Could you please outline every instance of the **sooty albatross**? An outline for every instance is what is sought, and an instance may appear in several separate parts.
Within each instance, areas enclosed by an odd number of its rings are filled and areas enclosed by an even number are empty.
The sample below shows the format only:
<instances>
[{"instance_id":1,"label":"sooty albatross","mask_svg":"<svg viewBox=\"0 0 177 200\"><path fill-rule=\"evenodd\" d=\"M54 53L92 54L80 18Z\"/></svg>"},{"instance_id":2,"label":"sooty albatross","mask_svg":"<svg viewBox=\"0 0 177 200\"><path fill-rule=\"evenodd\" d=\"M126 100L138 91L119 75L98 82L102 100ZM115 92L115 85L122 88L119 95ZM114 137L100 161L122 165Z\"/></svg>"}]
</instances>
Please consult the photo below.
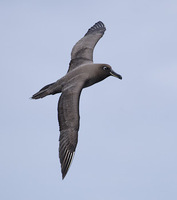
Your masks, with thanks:
<instances>
[{"instance_id":1,"label":"sooty albatross","mask_svg":"<svg viewBox=\"0 0 177 200\"><path fill-rule=\"evenodd\" d=\"M103 35L106 29L103 23L99 21L88 30L84 37L79 40L74 46L71 53L71 59L68 71L66 75L55 82L45 86L38 92L33 95L31 99L37 99L42 98L48 95L53 95L57 93L61 93L58 104L58 119L60 128L59 147L59 155L61 166L62 178L64 179L65 175L66 175L72 160L77 144L78 140L79 120L80 119L79 112L79 102L80 96L82 89L92 85L110 76L113 76L122 79L121 75L118 74L113 71L110 65L106 64L97 64L93 63L93 51L95 46L99 40Z\"/></svg>"}]
</instances>

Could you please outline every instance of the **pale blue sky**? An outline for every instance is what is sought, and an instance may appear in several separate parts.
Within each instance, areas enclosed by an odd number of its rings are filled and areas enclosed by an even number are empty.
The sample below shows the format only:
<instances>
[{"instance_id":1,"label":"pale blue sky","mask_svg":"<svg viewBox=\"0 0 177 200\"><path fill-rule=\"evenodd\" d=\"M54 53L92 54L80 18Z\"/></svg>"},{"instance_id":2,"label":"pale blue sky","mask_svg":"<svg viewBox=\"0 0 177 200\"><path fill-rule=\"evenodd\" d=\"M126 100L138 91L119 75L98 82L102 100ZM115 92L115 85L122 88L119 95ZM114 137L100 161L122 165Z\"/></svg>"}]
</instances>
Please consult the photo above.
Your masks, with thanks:
<instances>
[{"instance_id":1,"label":"pale blue sky","mask_svg":"<svg viewBox=\"0 0 177 200\"><path fill-rule=\"evenodd\" d=\"M101 200L111 199L130 200L177 200L177 79L177 1L167 0L132 1L128 0L114 1L56 1L52 0L38 1L6 1L0 0L0 23L1 27L0 36L0 89L1 93L0 108L0 199L5 200L15 199L20 200L49 200L67 199L88 200L92 199ZM107 28L105 35L96 46L94 54L94 61L109 63L115 71L123 76L122 81L112 77L92 87L83 90L80 103L81 124L79 134L79 141L72 165L64 181L62 181L58 156L58 141L59 135L57 117L57 103L59 95L52 96L36 101L28 99L33 93L37 92L41 87L58 79L66 73L70 59L70 53L73 46L86 32L93 24L99 20L103 21Z\"/></svg>"}]
</instances>

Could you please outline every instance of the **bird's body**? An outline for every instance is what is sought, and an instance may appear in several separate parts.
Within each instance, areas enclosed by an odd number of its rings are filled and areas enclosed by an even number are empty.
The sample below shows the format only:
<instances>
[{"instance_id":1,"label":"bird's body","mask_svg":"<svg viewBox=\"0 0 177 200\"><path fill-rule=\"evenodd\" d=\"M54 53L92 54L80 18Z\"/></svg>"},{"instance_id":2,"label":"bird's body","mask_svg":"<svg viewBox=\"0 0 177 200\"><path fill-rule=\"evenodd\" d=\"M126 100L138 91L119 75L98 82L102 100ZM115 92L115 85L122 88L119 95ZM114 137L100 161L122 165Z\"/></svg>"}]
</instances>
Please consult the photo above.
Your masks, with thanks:
<instances>
[{"instance_id":1,"label":"bird's body","mask_svg":"<svg viewBox=\"0 0 177 200\"><path fill-rule=\"evenodd\" d=\"M93 50L96 44L103 34L106 29L102 22L98 22L92 27L88 31L83 38L76 43L72 50L70 66L67 74L55 82L45 86L38 92L31 97L34 99L39 99L51 94L62 93L59 100L58 107L58 117L60 128L60 139L59 155L61 164L62 172L62 177L64 178L68 170L72 160L76 147L78 139L79 121L80 118L79 113L79 101L81 92L83 88L88 87L96 83L101 81L111 75L121 79L122 77L118 74L113 71L110 65L106 64L93 64Z\"/></svg>"}]
</instances>

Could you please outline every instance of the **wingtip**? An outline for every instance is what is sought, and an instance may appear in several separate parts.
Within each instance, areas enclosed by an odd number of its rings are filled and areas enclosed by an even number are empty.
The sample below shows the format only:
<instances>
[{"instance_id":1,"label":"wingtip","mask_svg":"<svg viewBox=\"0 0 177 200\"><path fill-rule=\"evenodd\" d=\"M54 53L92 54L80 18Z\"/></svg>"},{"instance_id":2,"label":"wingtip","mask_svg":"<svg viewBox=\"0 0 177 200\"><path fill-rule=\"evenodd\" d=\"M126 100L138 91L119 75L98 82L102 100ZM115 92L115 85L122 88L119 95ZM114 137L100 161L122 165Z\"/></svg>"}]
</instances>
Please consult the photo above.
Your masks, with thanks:
<instances>
[{"instance_id":1,"label":"wingtip","mask_svg":"<svg viewBox=\"0 0 177 200\"><path fill-rule=\"evenodd\" d=\"M105 27L104 23L102 21L98 21L98 22L94 24L99 24Z\"/></svg>"},{"instance_id":2,"label":"wingtip","mask_svg":"<svg viewBox=\"0 0 177 200\"><path fill-rule=\"evenodd\" d=\"M66 176L67 173L62 173L62 180L64 180Z\"/></svg>"},{"instance_id":3,"label":"wingtip","mask_svg":"<svg viewBox=\"0 0 177 200\"><path fill-rule=\"evenodd\" d=\"M62 179L63 181L65 177L68 171L69 170L65 171L62 170L61 172L62 174Z\"/></svg>"},{"instance_id":4,"label":"wingtip","mask_svg":"<svg viewBox=\"0 0 177 200\"><path fill-rule=\"evenodd\" d=\"M64 156L64 161L63 159L61 160L60 158L61 166L62 180L63 180L68 172L72 162L74 156L74 152L70 153L69 151L65 151L67 152Z\"/></svg>"},{"instance_id":5,"label":"wingtip","mask_svg":"<svg viewBox=\"0 0 177 200\"><path fill-rule=\"evenodd\" d=\"M101 21L99 21L93 25L89 30L88 28L87 34L86 32L85 36L96 32L104 34L103 33L105 32L106 28L103 22Z\"/></svg>"},{"instance_id":6,"label":"wingtip","mask_svg":"<svg viewBox=\"0 0 177 200\"><path fill-rule=\"evenodd\" d=\"M62 179L63 181L66 175L63 175L62 173Z\"/></svg>"}]
</instances>

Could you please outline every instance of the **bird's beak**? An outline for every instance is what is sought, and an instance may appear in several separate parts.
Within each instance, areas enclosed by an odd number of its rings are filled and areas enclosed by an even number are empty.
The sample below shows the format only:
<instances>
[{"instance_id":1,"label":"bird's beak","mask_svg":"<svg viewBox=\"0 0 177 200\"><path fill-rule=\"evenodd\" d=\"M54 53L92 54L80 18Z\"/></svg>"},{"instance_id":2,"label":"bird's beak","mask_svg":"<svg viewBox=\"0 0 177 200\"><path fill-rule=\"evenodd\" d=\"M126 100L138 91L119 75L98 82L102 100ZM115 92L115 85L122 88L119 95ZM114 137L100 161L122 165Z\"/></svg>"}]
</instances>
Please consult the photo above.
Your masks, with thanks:
<instances>
[{"instance_id":1,"label":"bird's beak","mask_svg":"<svg viewBox=\"0 0 177 200\"><path fill-rule=\"evenodd\" d=\"M110 74L111 75L120 79L122 79L122 76L118 74L111 69Z\"/></svg>"}]
</instances>

